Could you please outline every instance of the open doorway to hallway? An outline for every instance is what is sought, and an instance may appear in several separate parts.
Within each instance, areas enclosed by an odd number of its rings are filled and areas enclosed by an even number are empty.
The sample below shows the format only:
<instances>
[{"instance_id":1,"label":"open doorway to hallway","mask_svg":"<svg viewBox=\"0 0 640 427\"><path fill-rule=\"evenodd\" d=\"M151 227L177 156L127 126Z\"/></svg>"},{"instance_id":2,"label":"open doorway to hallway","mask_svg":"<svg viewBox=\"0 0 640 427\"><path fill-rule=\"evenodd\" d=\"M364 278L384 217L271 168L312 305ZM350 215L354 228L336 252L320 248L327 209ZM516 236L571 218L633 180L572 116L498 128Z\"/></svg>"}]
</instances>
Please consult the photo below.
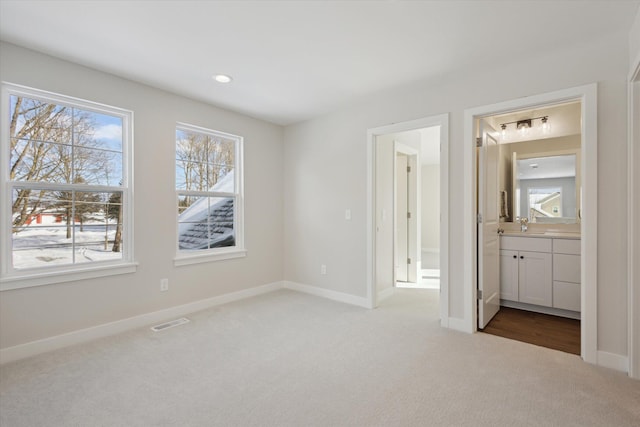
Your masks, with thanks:
<instances>
[{"instance_id":1,"label":"open doorway to hallway","mask_svg":"<svg viewBox=\"0 0 640 427\"><path fill-rule=\"evenodd\" d=\"M406 189L409 205L408 216L412 215L412 197L416 197L416 222L420 226L415 230L409 229L409 233L415 233L419 252L418 257L419 266L415 279L406 277L399 268L396 277L395 287L403 288L440 289L440 193L440 138L441 126L433 126L424 128L393 134L392 137L397 141L413 142L413 146L418 148L417 158L412 164L405 167L405 158L410 164L412 157L402 152L396 152L396 205L398 222L396 231L396 266L401 266L404 259L404 251L400 250L404 244L402 236L404 228L403 214L404 194ZM408 170L407 175L411 176L413 167L417 173L417 188L413 192L410 185L405 187L404 183L411 181L403 178L403 171Z\"/></svg>"},{"instance_id":2,"label":"open doorway to hallway","mask_svg":"<svg viewBox=\"0 0 640 427\"><path fill-rule=\"evenodd\" d=\"M447 272L448 258L448 153L447 149L448 117L443 115L370 130L371 189L372 197L371 212L371 256L372 275L370 285L372 307L391 296L400 288L419 289L429 289L439 292L441 319L447 319L448 306L445 302L448 294Z\"/></svg>"}]
</instances>

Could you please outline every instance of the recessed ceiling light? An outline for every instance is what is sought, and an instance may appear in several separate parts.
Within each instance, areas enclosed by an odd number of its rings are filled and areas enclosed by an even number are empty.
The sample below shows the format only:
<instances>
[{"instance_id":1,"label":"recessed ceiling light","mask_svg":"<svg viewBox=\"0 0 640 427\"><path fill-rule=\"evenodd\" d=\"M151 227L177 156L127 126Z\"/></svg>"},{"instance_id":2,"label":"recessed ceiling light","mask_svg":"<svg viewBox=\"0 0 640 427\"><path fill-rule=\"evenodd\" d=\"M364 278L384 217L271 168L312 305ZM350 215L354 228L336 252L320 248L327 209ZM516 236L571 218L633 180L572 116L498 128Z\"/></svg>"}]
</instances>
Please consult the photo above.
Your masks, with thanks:
<instances>
[{"instance_id":1,"label":"recessed ceiling light","mask_svg":"<svg viewBox=\"0 0 640 427\"><path fill-rule=\"evenodd\" d=\"M217 74L212 77L218 82L221 83L229 83L233 80L232 77L229 76L224 74Z\"/></svg>"}]
</instances>

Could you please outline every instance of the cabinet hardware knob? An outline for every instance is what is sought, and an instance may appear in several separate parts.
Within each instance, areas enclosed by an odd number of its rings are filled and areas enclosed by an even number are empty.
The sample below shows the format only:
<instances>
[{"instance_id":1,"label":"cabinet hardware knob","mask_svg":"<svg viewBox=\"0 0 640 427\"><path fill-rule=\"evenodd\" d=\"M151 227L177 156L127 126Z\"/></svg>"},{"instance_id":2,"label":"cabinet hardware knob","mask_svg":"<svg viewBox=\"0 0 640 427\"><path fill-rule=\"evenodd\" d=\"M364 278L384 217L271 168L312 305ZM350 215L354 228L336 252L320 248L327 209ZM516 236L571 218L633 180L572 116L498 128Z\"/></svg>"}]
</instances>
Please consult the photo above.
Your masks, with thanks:
<instances>
[{"instance_id":1,"label":"cabinet hardware knob","mask_svg":"<svg viewBox=\"0 0 640 427\"><path fill-rule=\"evenodd\" d=\"M513 258L516 259L517 257L517 255L513 255Z\"/></svg>"},{"instance_id":2,"label":"cabinet hardware knob","mask_svg":"<svg viewBox=\"0 0 640 427\"><path fill-rule=\"evenodd\" d=\"M520 256L520 259L524 259L524 256Z\"/></svg>"}]
</instances>

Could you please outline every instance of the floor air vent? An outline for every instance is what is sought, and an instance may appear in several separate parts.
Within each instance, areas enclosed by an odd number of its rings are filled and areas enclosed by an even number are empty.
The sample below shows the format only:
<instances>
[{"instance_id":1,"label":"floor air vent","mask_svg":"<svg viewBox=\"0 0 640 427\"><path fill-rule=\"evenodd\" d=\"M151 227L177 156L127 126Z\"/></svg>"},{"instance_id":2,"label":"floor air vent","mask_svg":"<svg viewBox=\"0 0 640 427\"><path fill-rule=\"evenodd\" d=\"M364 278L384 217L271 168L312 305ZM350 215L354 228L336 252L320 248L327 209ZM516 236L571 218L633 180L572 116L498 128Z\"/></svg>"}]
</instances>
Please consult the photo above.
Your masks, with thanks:
<instances>
[{"instance_id":1,"label":"floor air vent","mask_svg":"<svg viewBox=\"0 0 640 427\"><path fill-rule=\"evenodd\" d=\"M160 331L177 326L188 323L190 320L186 318L181 318L179 319L178 319L167 322L151 327L150 329L156 332Z\"/></svg>"}]
</instances>

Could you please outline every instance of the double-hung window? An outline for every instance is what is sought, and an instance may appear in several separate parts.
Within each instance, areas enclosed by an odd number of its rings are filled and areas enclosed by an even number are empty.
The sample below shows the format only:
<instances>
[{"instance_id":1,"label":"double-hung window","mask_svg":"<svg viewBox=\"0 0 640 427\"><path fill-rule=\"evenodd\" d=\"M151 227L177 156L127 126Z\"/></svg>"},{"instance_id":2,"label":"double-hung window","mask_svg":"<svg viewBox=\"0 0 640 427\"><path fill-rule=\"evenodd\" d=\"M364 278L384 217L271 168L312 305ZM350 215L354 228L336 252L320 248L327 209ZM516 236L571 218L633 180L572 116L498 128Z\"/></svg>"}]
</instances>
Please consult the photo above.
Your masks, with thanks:
<instances>
[{"instance_id":1,"label":"double-hung window","mask_svg":"<svg viewBox=\"0 0 640 427\"><path fill-rule=\"evenodd\" d=\"M178 124L176 130L176 176L177 252L176 265L181 265L207 261L240 257L245 255L243 233L242 137L186 124Z\"/></svg>"},{"instance_id":2,"label":"double-hung window","mask_svg":"<svg viewBox=\"0 0 640 427\"><path fill-rule=\"evenodd\" d=\"M4 84L2 90L1 144L0 169L2 187L0 233L2 248L2 289L7 289L128 272L133 271L131 221L131 137L132 113L121 109L18 86Z\"/></svg>"}]
</instances>

